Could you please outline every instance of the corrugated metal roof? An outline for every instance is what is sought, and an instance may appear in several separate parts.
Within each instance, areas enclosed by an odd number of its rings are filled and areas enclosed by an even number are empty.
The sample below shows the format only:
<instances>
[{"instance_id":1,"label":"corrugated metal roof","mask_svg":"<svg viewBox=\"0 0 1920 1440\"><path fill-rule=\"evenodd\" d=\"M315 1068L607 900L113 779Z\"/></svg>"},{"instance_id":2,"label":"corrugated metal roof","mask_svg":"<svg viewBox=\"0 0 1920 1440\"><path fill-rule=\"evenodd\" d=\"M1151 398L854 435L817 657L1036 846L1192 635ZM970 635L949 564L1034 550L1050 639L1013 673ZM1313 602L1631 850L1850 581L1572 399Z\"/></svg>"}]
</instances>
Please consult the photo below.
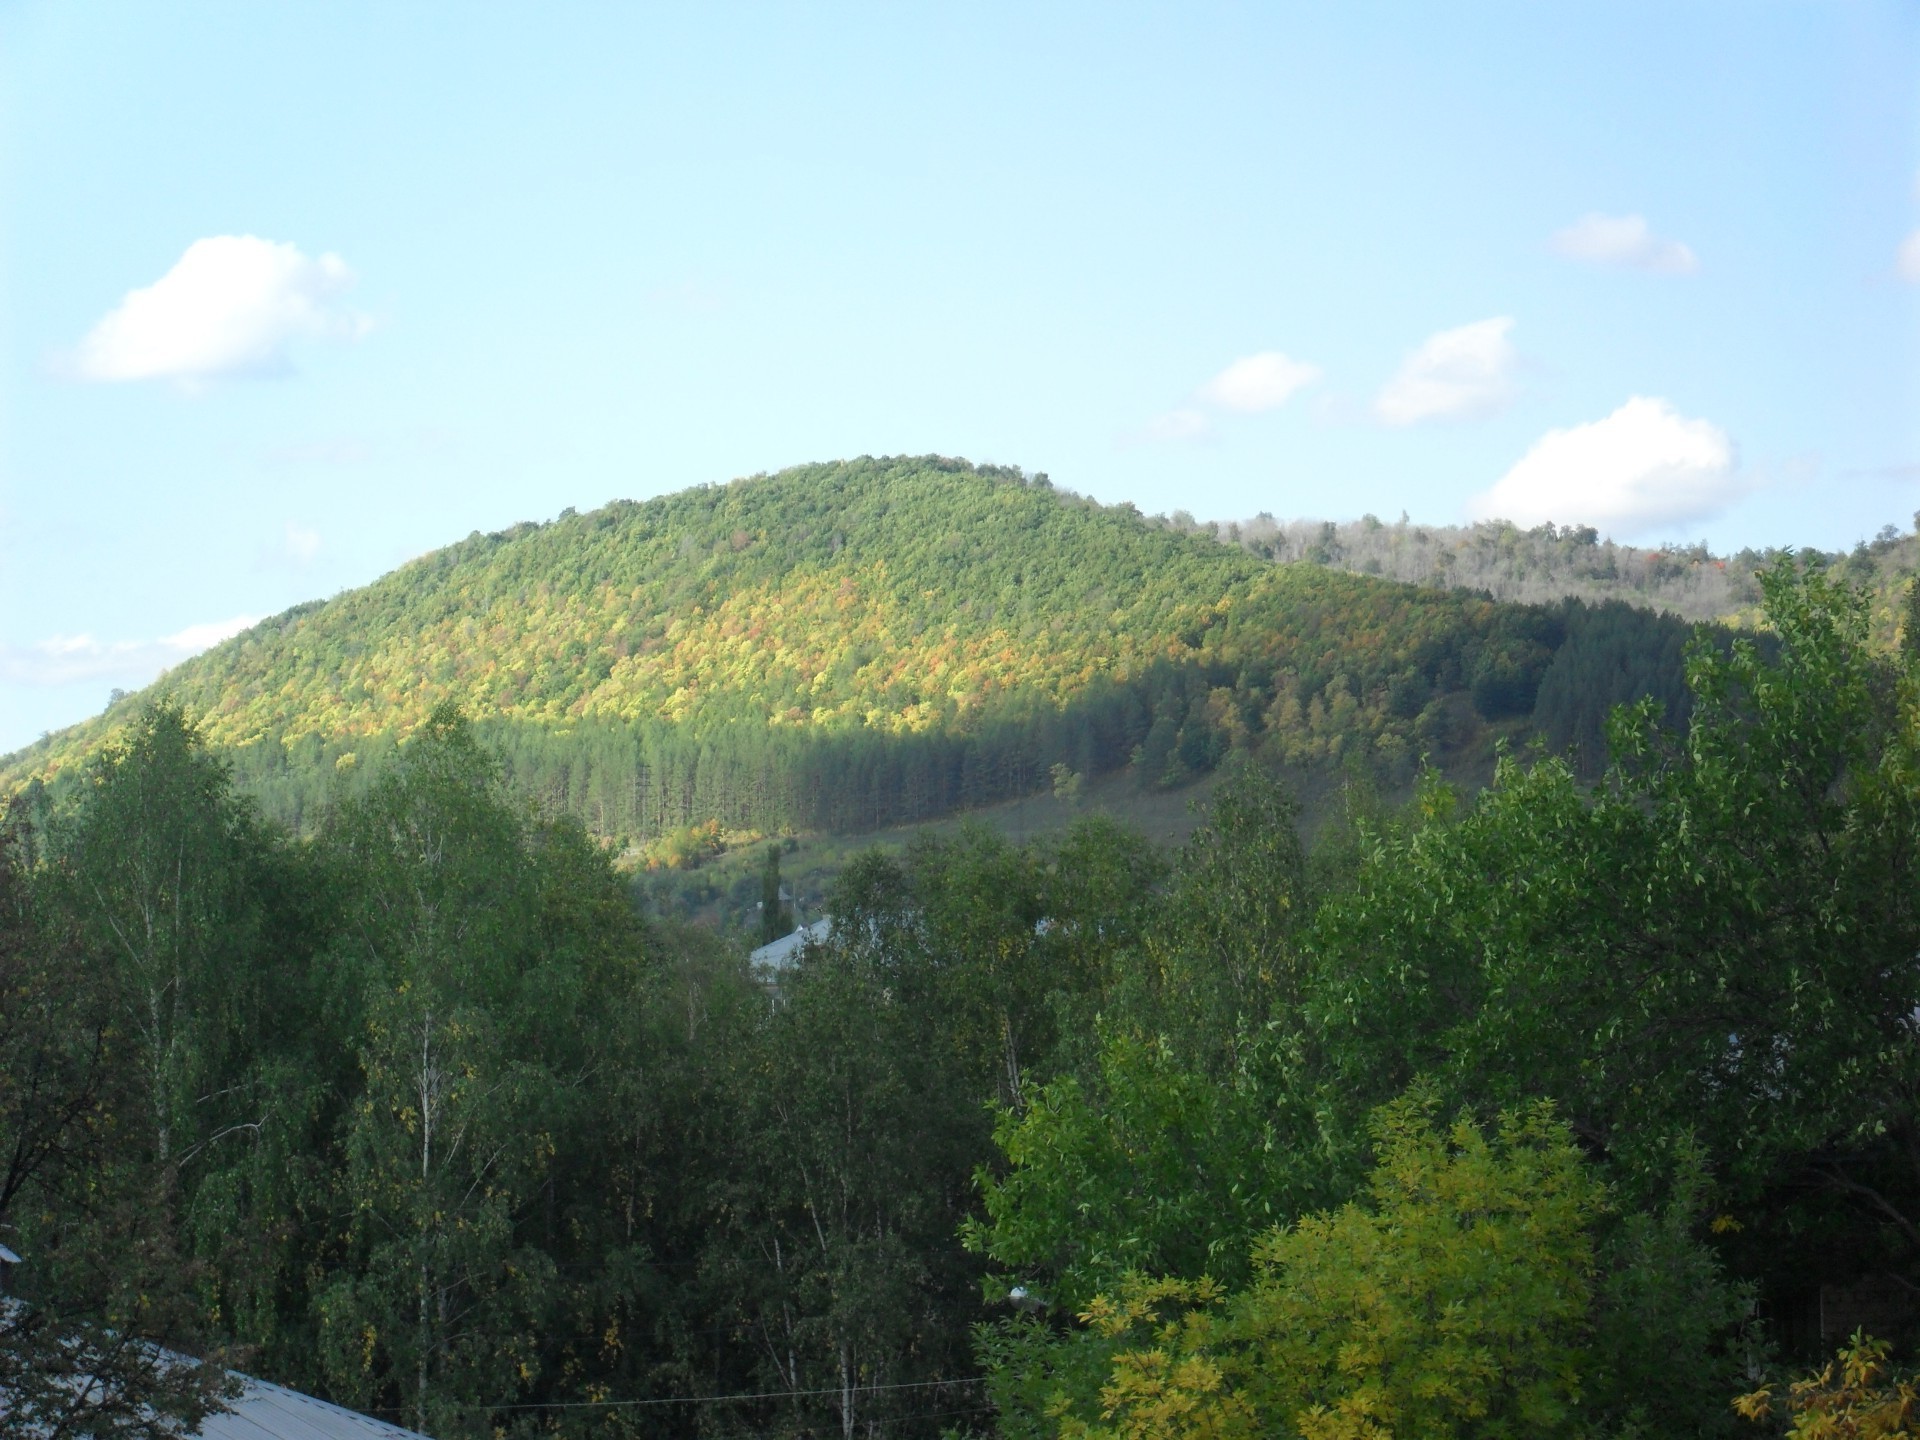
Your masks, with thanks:
<instances>
[{"instance_id":1,"label":"corrugated metal roof","mask_svg":"<svg viewBox=\"0 0 1920 1440\"><path fill-rule=\"evenodd\" d=\"M405 1429L274 1384L249 1377L239 1377L246 1387L229 1412L208 1416L198 1433L203 1440L424 1440L419 1432Z\"/></svg>"},{"instance_id":2,"label":"corrugated metal roof","mask_svg":"<svg viewBox=\"0 0 1920 1440\"><path fill-rule=\"evenodd\" d=\"M799 927L790 934L755 949L750 954L750 963L757 969L778 971L785 969L796 961L800 950L810 943L823 943L831 937L832 917L824 917L808 925Z\"/></svg>"}]
</instances>

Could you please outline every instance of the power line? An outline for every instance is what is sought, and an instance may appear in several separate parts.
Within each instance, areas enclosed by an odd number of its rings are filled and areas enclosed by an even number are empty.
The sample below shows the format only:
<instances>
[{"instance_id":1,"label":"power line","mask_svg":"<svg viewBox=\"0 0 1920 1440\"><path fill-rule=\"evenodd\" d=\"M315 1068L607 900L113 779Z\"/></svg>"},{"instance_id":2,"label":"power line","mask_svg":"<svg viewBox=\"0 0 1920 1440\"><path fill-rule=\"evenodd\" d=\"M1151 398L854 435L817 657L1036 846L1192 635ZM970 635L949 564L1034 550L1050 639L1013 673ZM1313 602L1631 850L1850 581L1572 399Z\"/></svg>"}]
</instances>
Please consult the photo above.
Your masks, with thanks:
<instances>
[{"instance_id":1,"label":"power line","mask_svg":"<svg viewBox=\"0 0 1920 1440\"><path fill-rule=\"evenodd\" d=\"M491 1412L555 1410L589 1408L604 1409L635 1408L687 1404L724 1403L841 1395L848 1393L863 1395L979 1384L985 1377L977 1376L959 1379L921 1382L905 1382L868 1386L844 1387L716 1395L667 1397L621 1400L555 1402L533 1402L497 1405L473 1404L459 1408Z\"/></svg>"},{"instance_id":2,"label":"power line","mask_svg":"<svg viewBox=\"0 0 1920 1440\"><path fill-rule=\"evenodd\" d=\"M889 1421L935 1421L955 1415L988 1415L993 1412L993 1405L960 1405L946 1409L912 1409L897 1411L888 1417ZM792 1428L788 1430L772 1430L762 1427L755 1430L721 1430L716 1434L707 1434L702 1440L768 1440L768 1436L802 1436L806 1434L816 1434L816 1427Z\"/></svg>"}]
</instances>

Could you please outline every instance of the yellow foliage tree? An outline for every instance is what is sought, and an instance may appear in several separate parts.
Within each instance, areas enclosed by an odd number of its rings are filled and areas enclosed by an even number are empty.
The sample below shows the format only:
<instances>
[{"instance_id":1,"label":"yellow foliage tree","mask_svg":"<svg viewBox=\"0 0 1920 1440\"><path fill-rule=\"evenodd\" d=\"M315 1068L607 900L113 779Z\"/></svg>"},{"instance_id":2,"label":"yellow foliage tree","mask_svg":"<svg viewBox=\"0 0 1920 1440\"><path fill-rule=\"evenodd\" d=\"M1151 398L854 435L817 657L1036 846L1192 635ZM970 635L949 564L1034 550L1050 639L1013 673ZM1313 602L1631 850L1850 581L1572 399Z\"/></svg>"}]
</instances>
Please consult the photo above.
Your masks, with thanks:
<instances>
[{"instance_id":1,"label":"yellow foliage tree","mask_svg":"<svg viewBox=\"0 0 1920 1440\"><path fill-rule=\"evenodd\" d=\"M1920 1377L1898 1378L1887 1375L1888 1344L1857 1331L1836 1358L1815 1374L1790 1383L1787 1395L1788 1440L1920 1440ZM1743 1417L1760 1423L1775 1419L1773 1387L1767 1386L1737 1398L1732 1405Z\"/></svg>"},{"instance_id":2,"label":"yellow foliage tree","mask_svg":"<svg viewBox=\"0 0 1920 1440\"><path fill-rule=\"evenodd\" d=\"M1442 1132L1429 1102L1415 1097L1384 1107L1375 1120L1377 1164L1364 1199L1270 1233L1254 1247L1255 1281L1242 1293L1228 1297L1210 1282L1138 1279L1093 1303L1084 1319L1098 1331L1127 1345L1115 1357L1097 1421L1061 1413L1062 1435L1080 1440L1244 1440L1283 1433L1313 1440L1442 1440L1446 1437L1548 1437L1577 1431L1581 1352L1592 1301L1593 1223L1604 1207L1604 1189L1585 1165L1564 1125L1544 1102L1501 1117L1490 1135L1464 1118Z\"/></svg>"}]
</instances>

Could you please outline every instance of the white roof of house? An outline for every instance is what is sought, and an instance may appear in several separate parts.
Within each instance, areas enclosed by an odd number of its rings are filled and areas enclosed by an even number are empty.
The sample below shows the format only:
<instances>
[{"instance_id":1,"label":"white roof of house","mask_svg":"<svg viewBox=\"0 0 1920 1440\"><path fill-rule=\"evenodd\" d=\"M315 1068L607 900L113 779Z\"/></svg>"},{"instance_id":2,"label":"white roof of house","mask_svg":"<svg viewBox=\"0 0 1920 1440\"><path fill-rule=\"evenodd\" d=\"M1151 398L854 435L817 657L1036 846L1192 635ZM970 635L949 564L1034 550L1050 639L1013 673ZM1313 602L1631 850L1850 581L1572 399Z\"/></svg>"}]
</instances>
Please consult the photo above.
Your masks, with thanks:
<instances>
[{"instance_id":1,"label":"white roof of house","mask_svg":"<svg viewBox=\"0 0 1920 1440\"><path fill-rule=\"evenodd\" d=\"M823 943L830 937L832 926L831 917L823 917L811 924L798 927L792 933L754 949L750 954L750 962L755 968L784 969L793 963L800 951L809 943Z\"/></svg>"},{"instance_id":2,"label":"white roof of house","mask_svg":"<svg viewBox=\"0 0 1920 1440\"><path fill-rule=\"evenodd\" d=\"M249 1377L240 1377L245 1388L228 1412L208 1416L197 1433L204 1440L425 1440L417 1431L405 1429L274 1384Z\"/></svg>"},{"instance_id":3,"label":"white roof of house","mask_svg":"<svg viewBox=\"0 0 1920 1440\"><path fill-rule=\"evenodd\" d=\"M425 1435L239 1372L227 1372L242 1387L238 1396L222 1402L230 1406L225 1412L207 1415L194 1435L204 1440L432 1440ZM165 1364L190 1362L185 1357L157 1346L149 1347ZM21 1427L9 1424L4 1402L0 1399L0 1433L13 1434ZM21 1305L20 1301L0 1294L0 1309ZM21 1263L11 1250L1 1247L10 1263Z\"/></svg>"}]
</instances>

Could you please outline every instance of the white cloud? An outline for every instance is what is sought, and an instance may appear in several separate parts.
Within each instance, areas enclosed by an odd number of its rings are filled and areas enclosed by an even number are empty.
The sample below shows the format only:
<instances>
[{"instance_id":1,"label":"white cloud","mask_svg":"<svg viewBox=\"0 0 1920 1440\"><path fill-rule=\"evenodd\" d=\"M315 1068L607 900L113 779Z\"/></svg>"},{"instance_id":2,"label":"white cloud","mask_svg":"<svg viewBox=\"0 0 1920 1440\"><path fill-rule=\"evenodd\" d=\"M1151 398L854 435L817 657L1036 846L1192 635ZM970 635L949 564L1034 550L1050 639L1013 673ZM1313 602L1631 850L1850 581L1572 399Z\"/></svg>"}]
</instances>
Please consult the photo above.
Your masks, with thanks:
<instances>
[{"instance_id":1,"label":"white cloud","mask_svg":"<svg viewBox=\"0 0 1920 1440\"><path fill-rule=\"evenodd\" d=\"M60 367L77 378L94 381L173 379L190 383L220 377L282 374L292 368L287 347L302 338L358 338L370 328L370 320L336 303L356 277L336 253L310 258L294 246L247 235L209 237L193 242L173 268L152 285L132 291L92 329Z\"/></svg>"},{"instance_id":2,"label":"white cloud","mask_svg":"<svg viewBox=\"0 0 1920 1440\"><path fill-rule=\"evenodd\" d=\"M1492 487L1469 503L1473 519L1504 518L1526 527L1549 521L1589 523L1623 537L1708 517L1748 488L1738 472L1734 445L1726 433L1708 420L1683 418L1664 398L1634 397L1604 419L1548 432Z\"/></svg>"},{"instance_id":3,"label":"white cloud","mask_svg":"<svg viewBox=\"0 0 1920 1440\"><path fill-rule=\"evenodd\" d=\"M0 646L0 682L35 687L49 687L90 680L112 680L137 686L146 684L164 670L253 626L261 617L247 615L194 625L160 639L139 641L101 641L89 634L58 635L29 646Z\"/></svg>"},{"instance_id":4,"label":"white cloud","mask_svg":"<svg viewBox=\"0 0 1920 1440\"><path fill-rule=\"evenodd\" d=\"M1696 273L1700 265L1694 252L1686 243L1655 235L1642 215L1611 216L1597 212L1583 216L1572 225L1556 232L1551 241L1553 249L1563 257L1605 266L1641 269L1658 273L1679 275Z\"/></svg>"},{"instance_id":5,"label":"white cloud","mask_svg":"<svg viewBox=\"0 0 1920 1440\"><path fill-rule=\"evenodd\" d=\"M1279 351L1265 351L1237 359L1198 391L1201 400L1220 409L1244 413L1257 413L1277 408L1282 405L1298 390L1320 378L1322 372L1318 366L1294 360Z\"/></svg>"},{"instance_id":6,"label":"white cloud","mask_svg":"<svg viewBox=\"0 0 1920 1440\"><path fill-rule=\"evenodd\" d=\"M1152 418L1142 429L1137 438L1149 442L1192 442L1210 438L1213 432L1212 422L1206 414L1194 409L1184 408L1174 410Z\"/></svg>"},{"instance_id":7,"label":"white cloud","mask_svg":"<svg viewBox=\"0 0 1920 1440\"><path fill-rule=\"evenodd\" d=\"M1403 426L1425 421L1481 418L1498 412L1511 402L1515 388L1511 377L1517 355L1507 335L1514 323L1511 317L1495 317L1434 334L1404 361L1399 371L1380 392L1373 403L1376 416L1388 425Z\"/></svg>"},{"instance_id":8,"label":"white cloud","mask_svg":"<svg viewBox=\"0 0 1920 1440\"><path fill-rule=\"evenodd\" d=\"M1896 265L1900 278L1908 282L1920 283L1920 229L1916 229L1905 237L1898 249Z\"/></svg>"}]
</instances>

